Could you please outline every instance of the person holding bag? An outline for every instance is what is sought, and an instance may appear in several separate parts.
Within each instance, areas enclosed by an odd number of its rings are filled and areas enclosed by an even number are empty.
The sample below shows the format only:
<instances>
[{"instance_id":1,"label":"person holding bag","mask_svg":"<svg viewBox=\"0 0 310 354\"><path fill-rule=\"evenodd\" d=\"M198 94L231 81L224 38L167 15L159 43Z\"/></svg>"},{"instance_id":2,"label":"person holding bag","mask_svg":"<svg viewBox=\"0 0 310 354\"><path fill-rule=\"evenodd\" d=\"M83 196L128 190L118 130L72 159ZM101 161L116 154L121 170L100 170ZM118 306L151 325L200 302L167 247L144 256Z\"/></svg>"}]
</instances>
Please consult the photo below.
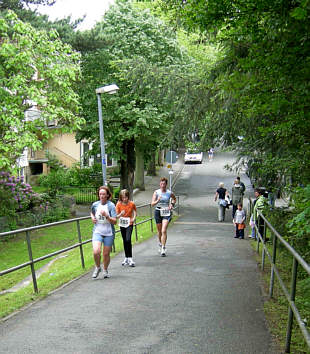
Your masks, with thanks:
<instances>
[{"instance_id":1,"label":"person holding bag","mask_svg":"<svg viewBox=\"0 0 310 354\"><path fill-rule=\"evenodd\" d=\"M228 194L227 190L224 187L224 183L222 182L219 183L219 188L217 189L215 194L214 201L218 201L216 200L219 199L218 204L218 221L221 222L225 220L225 212L226 208L228 205L226 198L229 197Z\"/></svg>"},{"instance_id":2,"label":"person holding bag","mask_svg":"<svg viewBox=\"0 0 310 354\"><path fill-rule=\"evenodd\" d=\"M131 267L135 267L135 263L132 258L132 246L131 239L133 228L133 224L136 218L137 213L136 212L136 206L134 202L129 200L129 191L126 189L122 189L119 194L119 199L116 205L117 218L119 219L119 225L123 241L125 255L125 259L122 263L122 266L128 265Z\"/></svg>"}]
</instances>

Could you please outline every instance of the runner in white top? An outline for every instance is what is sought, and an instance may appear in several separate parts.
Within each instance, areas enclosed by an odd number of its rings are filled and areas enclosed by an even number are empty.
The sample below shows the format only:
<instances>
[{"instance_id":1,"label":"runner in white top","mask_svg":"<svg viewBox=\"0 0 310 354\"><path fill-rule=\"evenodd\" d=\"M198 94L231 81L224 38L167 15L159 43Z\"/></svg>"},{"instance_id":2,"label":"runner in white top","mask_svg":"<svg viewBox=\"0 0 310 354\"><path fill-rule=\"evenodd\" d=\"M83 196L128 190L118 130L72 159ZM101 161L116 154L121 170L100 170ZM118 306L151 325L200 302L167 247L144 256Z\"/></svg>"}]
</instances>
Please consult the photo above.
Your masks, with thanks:
<instances>
[{"instance_id":1,"label":"runner in white top","mask_svg":"<svg viewBox=\"0 0 310 354\"><path fill-rule=\"evenodd\" d=\"M176 199L175 195L171 191L167 189L167 185L168 181L164 176L160 180L160 188L156 190L153 194L151 205L156 206L155 211L155 219L158 233L159 247L159 251L162 256L166 256L166 251L167 231L168 225L172 217L172 209L175 203L176 203Z\"/></svg>"}]
</instances>

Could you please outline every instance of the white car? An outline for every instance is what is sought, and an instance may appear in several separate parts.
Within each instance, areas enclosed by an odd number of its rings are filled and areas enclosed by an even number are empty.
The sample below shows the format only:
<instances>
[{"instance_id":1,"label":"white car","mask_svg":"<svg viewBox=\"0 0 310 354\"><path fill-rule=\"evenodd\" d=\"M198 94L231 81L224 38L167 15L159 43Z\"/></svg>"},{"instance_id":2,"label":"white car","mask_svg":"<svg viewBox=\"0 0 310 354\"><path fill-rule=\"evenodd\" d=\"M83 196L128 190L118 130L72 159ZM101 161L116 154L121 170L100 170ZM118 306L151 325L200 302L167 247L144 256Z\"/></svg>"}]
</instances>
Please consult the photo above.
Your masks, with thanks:
<instances>
[{"instance_id":1,"label":"white car","mask_svg":"<svg viewBox=\"0 0 310 354\"><path fill-rule=\"evenodd\" d=\"M186 151L184 157L184 163L202 163L203 159L203 152L196 151L190 150L188 151Z\"/></svg>"}]
</instances>

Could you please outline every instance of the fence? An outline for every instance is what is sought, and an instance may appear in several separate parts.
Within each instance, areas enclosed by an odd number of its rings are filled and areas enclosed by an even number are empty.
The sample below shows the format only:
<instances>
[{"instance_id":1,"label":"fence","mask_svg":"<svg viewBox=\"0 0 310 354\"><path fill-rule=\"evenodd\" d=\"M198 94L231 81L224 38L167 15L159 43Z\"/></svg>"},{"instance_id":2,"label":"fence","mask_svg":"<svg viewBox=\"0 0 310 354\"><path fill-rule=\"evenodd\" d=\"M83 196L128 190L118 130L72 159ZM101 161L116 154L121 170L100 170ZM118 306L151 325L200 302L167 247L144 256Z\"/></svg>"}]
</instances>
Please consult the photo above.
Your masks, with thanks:
<instances>
[{"instance_id":1,"label":"fence","mask_svg":"<svg viewBox=\"0 0 310 354\"><path fill-rule=\"evenodd\" d=\"M90 216L81 217L47 224L20 229L8 232L0 233L0 239L3 237L9 236L14 234L25 233L28 251L29 261L11 268L0 271L0 276L16 271L25 267L30 266L34 290L38 294L38 288L36 274L34 264L57 255L68 251L76 248L80 248L80 252L81 264L84 269L85 267L83 249L83 245L84 245L92 241L92 239L82 241L82 238L80 228L80 221L83 220L90 219ZM68 223L76 223L77 229L77 234L78 242L70 246L51 253L35 259L33 259L31 241L30 233L32 231ZM149 203L138 206L137 205L137 209L144 208L148 207L149 211L149 217L142 221L138 223L134 223L135 237L137 242L138 236L137 226L150 221L150 228L151 232L154 232L153 227L153 218L154 220L152 205ZM177 195L177 204L176 208L179 215L179 198ZM115 245L113 243L112 252L115 252ZM121 232L120 230L116 230L116 234Z\"/></svg>"},{"instance_id":2,"label":"fence","mask_svg":"<svg viewBox=\"0 0 310 354\"><path fill-rule=\"evenodd\" d=\"M286 337L285 353L290 353L290 348L292 332L293 318L295 317L307 344L310 349L310 334L306 327L305 323L302 319L300 314L296 306L295 300L297 281L298 264L310 275L310 267L306 262L282 237L269 222L259 210L258 213L258 219L255 227L257 238L257 252L259 253L260 249L260 245L262 245L262 270L264 270L266 254L271 264L271 269L269 291L269 296L273 298L274 282L276 277L284 294L288 302L289 307ZM279 273L279 271L276 265L278 245L279 241L283 245L293 258L291 281L291 287L289 291ZM266 239L267 227L270 231L273 245L271 255L266 245ZM252 215L253 207L253 203L250 198L250 210Z\"/></svg>"}]
</instances>

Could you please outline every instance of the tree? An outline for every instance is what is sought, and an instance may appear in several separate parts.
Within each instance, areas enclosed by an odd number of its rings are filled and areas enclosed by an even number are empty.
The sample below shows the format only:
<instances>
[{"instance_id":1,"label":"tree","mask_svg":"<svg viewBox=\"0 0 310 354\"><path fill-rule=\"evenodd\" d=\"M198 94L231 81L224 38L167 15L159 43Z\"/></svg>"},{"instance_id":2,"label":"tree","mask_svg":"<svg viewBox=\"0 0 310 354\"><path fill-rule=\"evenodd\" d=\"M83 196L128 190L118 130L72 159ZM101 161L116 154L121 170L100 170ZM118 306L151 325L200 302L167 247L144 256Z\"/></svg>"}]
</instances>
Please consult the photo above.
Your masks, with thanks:
<instances>
[{"instance_id":1,"label":"tree","mask_svg":"<svg viewBox=\"0 0 310 354\"><path fill-rule=\"evenodd\" d=\"M272 177L272 183L279 186L283 185L283 179L278 176L286 176L286 180L293 186L301 182L310 182L309 145L310 141L309 128L309 59L310 45L304 33L309 33L309 10L307 1L282 1L270 2L265 0L255 1L226 1L210 0L207 5L204 0L181 2L169 0L162 3L162 7L175 17L188 30L199 31L210 41L214 40L221 44L223 54L214 66L209 78L210 90L206 93L210 98L209 111L205 118L205 128L223 144L235 147L239 156L236 167L245 162L251 165L252 173L261 178L261 182L266 185Z\"/></svg>"},{"instance_id":2,"label":"tree","mask_svg":"<svg viewBox=\"0 0 310 354\"><path fill-rule=\"evenodd\" d=\"M86 128L79 135L79 140L83 137L96 141L98 137L97 107L94 97L95 88L110 83L116 82L120 88L117 96L110 97L102 96L105 133L105 137L108 143L107 149L120 159L121 165L121 180L123 188L133 189L133 175L135 164L134 150L142 152L154 150L169 130L169 112L155 103L148 92L154 89L148 82L143 82L143 87L138 94L132 84L129 73L141 60L150 64L166 67L182 62L183 55L176 41L175 34L160 21L145 11L141 12L133 8L130 3L119 2L105 14L103 21L98 23L91 33L97 43L101 43L100 48L84 53L82 59L83 81L79 91L82 98L85 118L88 122Z\"/></svg>"},{"instance_id":3,"label":"tree","mask_svg":"<svg viewBox=\"0 0 310 354\"><path fill-rule=\"evenodd\" d=\"M16 158L20 156L26 146L35 150L41 148L43 143L53 133L47 127L46 123L53 120L58 123L59 131L71 131L80 127L84 121L79 115L79 102L73 86L78 80L80 73L79 62L80 56L67 45L65 45L57 38L57 34L53 31L48 33L36 30L30 25L18 20L15 14L11 11L0 17L0 36L1 40L0 55L0 99L2 103L2 108L0 114L0 169L10 169L14 166Z\"/></svg>"}]
</instances>

